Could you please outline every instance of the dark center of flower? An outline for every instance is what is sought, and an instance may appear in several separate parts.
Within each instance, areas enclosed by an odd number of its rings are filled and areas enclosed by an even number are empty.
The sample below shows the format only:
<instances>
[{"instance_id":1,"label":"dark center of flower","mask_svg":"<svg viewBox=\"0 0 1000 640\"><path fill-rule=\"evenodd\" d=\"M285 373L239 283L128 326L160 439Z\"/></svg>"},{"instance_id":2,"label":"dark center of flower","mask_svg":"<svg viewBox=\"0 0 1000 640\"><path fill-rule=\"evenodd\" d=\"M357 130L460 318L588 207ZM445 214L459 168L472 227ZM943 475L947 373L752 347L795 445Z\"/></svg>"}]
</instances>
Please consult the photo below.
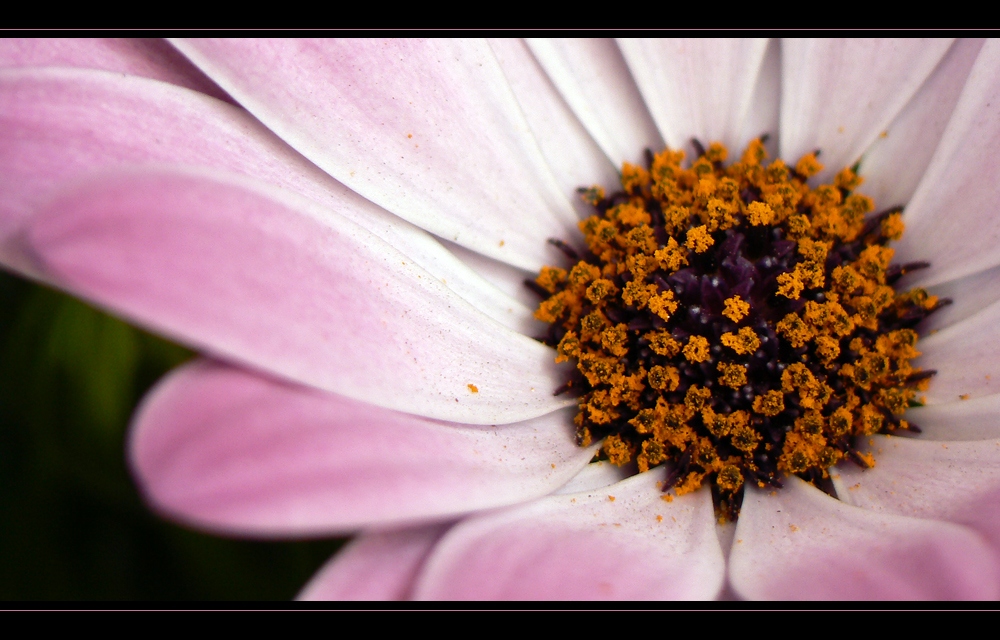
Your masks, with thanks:
<instances>
[{"instance_id":1,"label":"dark center of flower","mask_svg":"<svg viewBox=\"0 0 1000 640\"><path fill-rule=\"evenodd\" d=\"M704 150L689 168L682 168L683 151L666 150L649 158L648 169L624 163L620 191L608 196L600 186L580 191L597 212L579 224L588 249L581 254L560 240L551 241L576 262L567 269L547 266L529 286L544 297L534 317L551 325L542 341L558 349L557 361L576 363L571 377L557 392L579 395L579 412L574 421L580 446L603 438L600 456L617 465L634 464L640 473L669 462L662 490L680 495L709 484L721 518L736 519L746 483L780 488L782 474L794 474L831 493L829 468L845 458L869 468L875 461L856 447L860 437L919 428L900 418L935 372L914 369L909 362L917 356L915 325L946 303L920 288L898 293L894 287L901 276L928 263L891 264L894 251L885 245L903 234L900 206L872 216L873 200L854 191L862 180L851 167L840 170L833 183L811 188L806 180L823 169L812 152L791 168L779 159L767 164L762 140L754 140L736 163L724 166L728 151L718 142Z\"/></svg>"}]
</instances>

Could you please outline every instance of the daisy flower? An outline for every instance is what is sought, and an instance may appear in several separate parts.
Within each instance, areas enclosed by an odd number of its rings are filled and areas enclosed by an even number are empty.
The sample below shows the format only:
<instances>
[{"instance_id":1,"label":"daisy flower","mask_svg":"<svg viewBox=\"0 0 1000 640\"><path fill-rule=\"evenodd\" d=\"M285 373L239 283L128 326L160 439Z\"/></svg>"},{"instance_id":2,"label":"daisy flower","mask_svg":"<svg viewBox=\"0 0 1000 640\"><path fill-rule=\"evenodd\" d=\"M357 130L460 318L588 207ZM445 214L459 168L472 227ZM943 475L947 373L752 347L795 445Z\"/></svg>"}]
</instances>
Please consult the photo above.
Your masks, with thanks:
<instances>
[{"instance_id":1,"label":"daisy flower","mask_svg":"<svg viewBox=\"0 0 1000 640\"><path fill-rule=\"evenodd\" d=\"M996 147L1000 139L1000 44L980 41L451 41L180 41L0 41L0 259L6 267L81 296L207 354L170 375L151 392L135 418L128 452L139 483L154 508L181 522L226 534L279 537L361 532L302 592L306 598L996 598L1000 593L1000 441L994 418L1000 406L992 379L1000 312L1000 255ZM792 162L819 148L825 167L812 182L831 182L838 169L860 162L861 192L882 205L905 204L906 235L893 246L899 263L927 260L934 266L907 275L907 284L956 301L921 324L920 367L938 370L921 406L905 415L924 430L919 437L874 435L857 440L857 455L876 462L870 469L843 462L832 469L827 493L791 474L779 490L746 484L738 520L721 525L708 487L663 498L664 467L641 473L592 459L602 444L578 445L574 433L575 399L553 393L571 373L550 348L531 338L545 330L532 316L539 300L522 282L563 257L549 238L579 244L578 222L592 212L575 191L580 186L617 184L622 163L643 164L644 150L680 149L697 158L693 139L741 149L766 131L770 155Z\"/></svg>"}]
</instances>

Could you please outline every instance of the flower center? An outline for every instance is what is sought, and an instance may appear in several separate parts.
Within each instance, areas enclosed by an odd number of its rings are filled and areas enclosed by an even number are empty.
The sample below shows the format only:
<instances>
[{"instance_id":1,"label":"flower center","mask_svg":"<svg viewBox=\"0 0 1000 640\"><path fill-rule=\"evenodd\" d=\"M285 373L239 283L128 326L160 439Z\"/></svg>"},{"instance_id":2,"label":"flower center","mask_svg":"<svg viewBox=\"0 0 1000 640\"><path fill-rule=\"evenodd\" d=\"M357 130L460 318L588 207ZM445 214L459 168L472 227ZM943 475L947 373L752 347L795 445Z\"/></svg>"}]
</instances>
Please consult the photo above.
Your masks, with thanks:
<instances>
[{"instance_id":1,"label":"flower center","mask_svg":"<svg viewBox=\"0 0 1000 640\"><path fill-rule=\"evenodd\" d=\"M750 143L739 161L726 166L727 149L716 142L706 150L696 142L700 155L689 168L682 168L683 150L649 154L649 169L624 163L620 191L609 196L598 186L580 191L597 212L579 224L588 250L580 254L561 241L551 240L575 262L570 268L546 267L529 285L544 297L534 316L551 326L542 341L558 349L557 362L570 361L576 365L566 384L555 392L579 395L579 412L574 421L580 446L603 438L600 456L617 465L634 464L639 472L669 462L663 490L678 496L709 484L721 519L736 519L746 483L780 488L782 474L794 474L832 493L828 468L846 458L866 468L875 462L857 449L858 439L878 433L920 429L900 418L935 372L912 368L918 336L913 327L947 302L918 289L898 293L894 287L901 276L928 263L891 264L894 251L885 245L903 234L900 206L866 218L874 208L871 198L853 192L862 180L851 167L840 170L833 183L810 188L806 180L823 169L813 152L790 168L780 159L767 164L762 139Z\"/></svg>"}]
</instances>

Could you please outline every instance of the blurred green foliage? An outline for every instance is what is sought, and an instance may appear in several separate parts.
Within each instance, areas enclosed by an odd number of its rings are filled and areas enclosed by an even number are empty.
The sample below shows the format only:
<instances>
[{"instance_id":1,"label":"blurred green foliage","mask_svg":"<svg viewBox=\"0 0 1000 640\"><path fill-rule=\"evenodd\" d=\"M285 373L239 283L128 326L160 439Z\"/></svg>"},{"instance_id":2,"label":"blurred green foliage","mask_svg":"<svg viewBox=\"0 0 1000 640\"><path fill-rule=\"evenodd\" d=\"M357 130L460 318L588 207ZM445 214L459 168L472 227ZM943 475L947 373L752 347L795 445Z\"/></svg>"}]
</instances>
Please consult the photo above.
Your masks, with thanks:
<instances>
[{"instance_id":1,"label":"blurred green foliage","mask_svg":"<svg viewBox=\"0 0 1000 640\"><path fill-rule=\"evenodd\" d=\"M124 461L124 442L131 413L144 392L166 372L194 355L185 349L137 329L64 294L0 273L0 599L14 600L290 599L342 542L333 540L282 543L224 539L187 530L156 517L142 502Z\"/></svg>"}]
</instances>

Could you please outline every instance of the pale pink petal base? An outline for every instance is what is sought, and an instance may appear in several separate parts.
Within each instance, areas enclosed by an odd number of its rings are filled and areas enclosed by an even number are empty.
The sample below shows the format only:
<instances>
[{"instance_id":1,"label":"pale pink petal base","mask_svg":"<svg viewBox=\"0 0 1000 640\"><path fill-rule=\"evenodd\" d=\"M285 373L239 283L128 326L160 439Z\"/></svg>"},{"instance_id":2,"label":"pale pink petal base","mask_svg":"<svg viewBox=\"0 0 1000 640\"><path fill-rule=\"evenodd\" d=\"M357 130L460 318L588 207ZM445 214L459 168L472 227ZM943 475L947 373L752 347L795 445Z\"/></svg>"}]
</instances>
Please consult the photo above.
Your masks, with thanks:
<instances>
[{"instance_id":1,"label":"pale pink petal base","mask_svg":"<svg viewBox=\"0 0 1000 640\"><path fill-rule=\"evenodd\" d=\"M729 578L739 596L756 600L843 600L994 599L1000 596L998 562L983 539L971 530L953 524L873 512L849 506L794 477L789 477L784 488L776 492L747 487L730 559Z\"/></svg>"},{"instance_id":2,"label":"pale pink petal base","mask_svg":"<svg viewBox=\"0 0 1000 640\"><path fill-rule=\"evenodd\" d=\"M600 184L612 192L619 183L617 165L609 161L574 114L539 64L524 41L517 39L495 39L490 41L490 45L525 116L535 138L561 190L571 201L581 217L592 215L595 211L578 196L577 188ZM573 237L563 237L563 241L571 241Z\"/></svg>"},{"instance_id":3,"label":"pale pink petal base","mask_svg":"<svg viewBox=\"0 0 1000 640\"><path fill-rule=\"evenodd\" d=\"M447 424L381 409L341 397L277 381L225 365L201 362L176 371L147 398L137 416L129 447L132 465L148 498L157 508L188 523L230 533L264 535L330 534L360 527L426 521L519 502L547 494L572 478L593 456L595 447L581 448L574 443L570 409L518 424L486 427Z\"/></svg>"},{"instance_id":4,"label":"pale pink petal base","mask_svg":"<svg viewBox=\"0 0 1000 640\"><path fill-rule=\"evenodd\" d=\"M574 402L551 395L562 379L551 349L495 323L379 237L341 217L307 199L230 176L190 171L161 170L111 174L64 195L33 221L29 238L44 270L63 285L144 324L197 347L303 383L385 407L456 422L486 424L514 422L537 417Z\"/></svg>"},{"instance_id":5,"label":"pale pink petal base","mask_svg":"<svg viewBox=\"0 0 1000 640\"><path fill-rule=\"evenodd\" d=\"M959 442L943 442L897 437L876 436L871 439L873 445L864 447L874 455L876 466L864 471L846 463L838 468L842 482L848 489L844 498L854 504L872 511L955 522L975 529L991 542L992 551L981 558L984 563L993 563L1000 555L1000 439ZM999 578L992 583L993 588L1000 586Z\"/></svg>"},{"instance_id":6,"label":"pale pink petal base","mask_svg":"<svg viewBox=\"0 0 1000 640\"><path fill-rule=\"evenodd\" d=\"M931 440L950 441L995 439L1000 438L1000 394L994 394L973 399L957 401L945 404L920 407L908 410L905 415L905 419L917 425L921 430L919 440Z\"/></svg>"},{"instance_id":7,"label":"pale pink petal base","mask_svg":"<svg viewBox=\"0 0 1000 640\"><path fill-rule=\"evenodd\" d=\"M405 600L410 597L413 584L426 557L447 527L445 525L383 533L366 533L353 540L348 546L337 553L310 581L297 596L297 600L314 601L372 601Z\"/></svg>"},{"instance_id":8,"label":"pale pink petal base","mask_svg":"<svg viewBox=\"0 0 1000 640\"><path fill-rule=\"evenodd\" d=\"M620 39L619 45L647 105L663 137L670 146L692 152L691 137L699 139L703 144L719 141L731 147L737 147L747 116L767 45L767 39Z\"/></svg>"},{"instance_id":9,"label":"pale pink petal base","mask_svg":"<svg viewBox=\"0 0 1000 640\"><path fill-rule=\"evenodd\" d=\"M534 55L573 112L616 168L624 161L643 165L643 150L647 148L657 151L663 147L663 141L623 58L618 46L612 39L597 38L593 39L528 39L527 42Z\"/></svg>"},{"instance_id":10,"label":"pale pink petal base","mask_svg":"<svg viewBox=\"0 0 1000 640\"><path fill-rule=\"evenodd\" d=\"M711 495L706 489L666 502L656 483L662 476L654 471L590 492L550 496L522 506L464 520L446 534L428 560L415 588L416 599L513 600L653 600L708 599L717 596L723 584L724 562L714 529L714 516Z\"/></svg>"},{"instance_id":11,"label":"pale pink petal base","mask_svg":"<svg viewBox=\"0 0 1000 640\"><path fill-rule=\"evenodd\" d=\"M956 402L963 396L973 398L1000 393L1000 361L996 358L1000 347L1000 300L968 318L921 339L917 347L923 355L913 362L918 366L939 371L924 394L929 405Z\"/></svg>"}]
</instances>

